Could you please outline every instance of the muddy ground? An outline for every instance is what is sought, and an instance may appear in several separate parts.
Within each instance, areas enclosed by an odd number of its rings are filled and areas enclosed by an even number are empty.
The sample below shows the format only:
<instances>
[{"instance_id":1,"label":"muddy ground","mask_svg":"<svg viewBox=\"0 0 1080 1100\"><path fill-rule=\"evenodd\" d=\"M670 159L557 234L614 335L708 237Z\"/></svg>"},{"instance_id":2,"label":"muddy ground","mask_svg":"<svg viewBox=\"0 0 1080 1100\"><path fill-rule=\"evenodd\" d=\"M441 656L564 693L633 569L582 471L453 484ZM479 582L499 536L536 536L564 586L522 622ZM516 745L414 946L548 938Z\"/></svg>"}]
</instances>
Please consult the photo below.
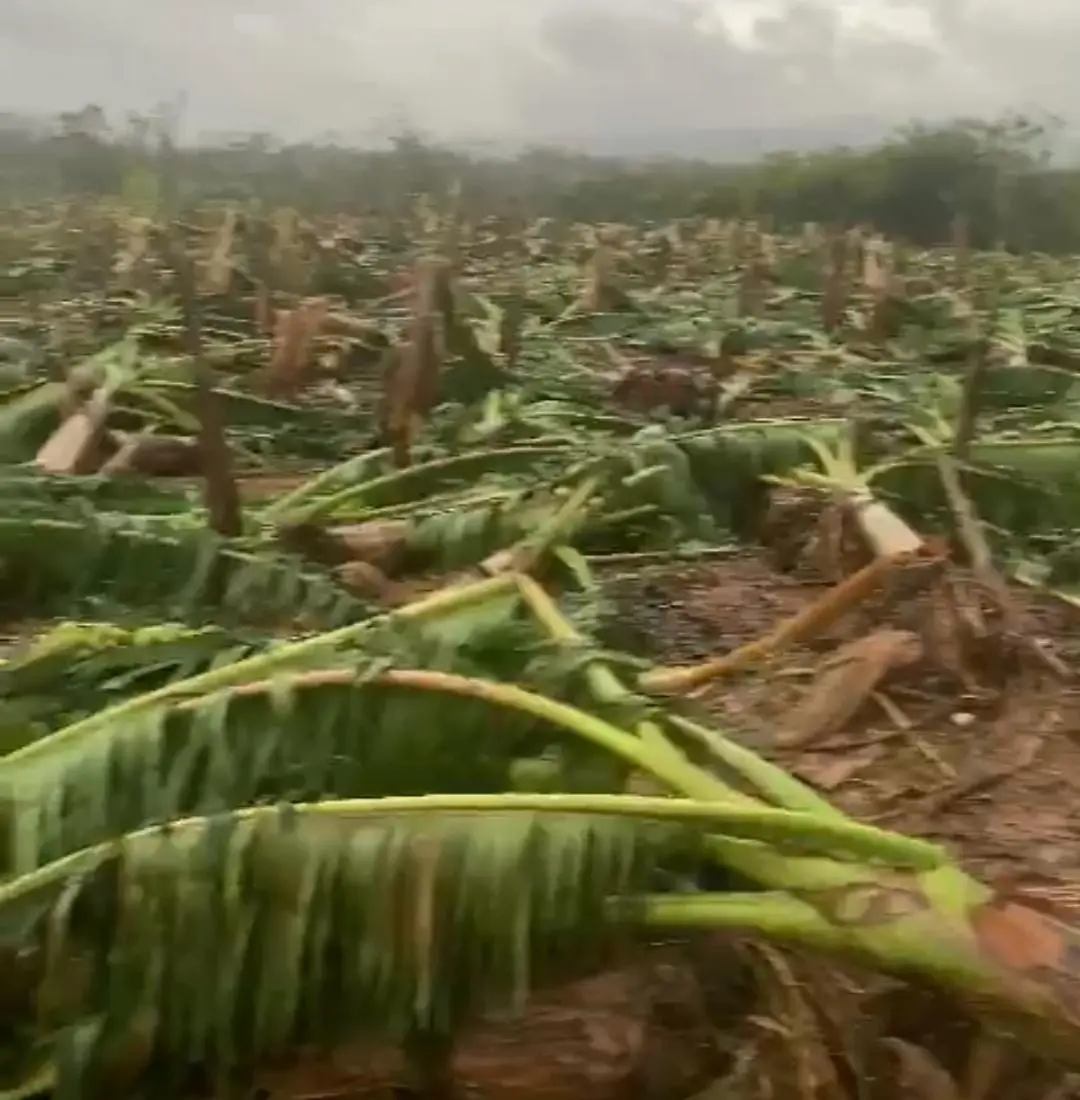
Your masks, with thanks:
<instances>
[{"instance_id":1,"label":"muddy ground","mask_svg":"<svg viewBox=\"0 0 1080 1100\"><path fill-rule=\"evenodd\" d=\"M775 659L762 671L716 682L693 695L715 723L795 773L859 819L951 845L970 868L984 877L1010 876L1067 903L1072 878L1080 891L1080 681L1053 675L1052 665L1028 660L999 683L996 668L965 683L946 668L918 668L890 679L848 722L795 749L776 747L781 732L831 658L844 644L896 623L870 612L852 614L822 636ZM829 587L805 583L773 569L761 556L746 554L675 575L646 577L643 583L672 591L666 608L658 608L651 626L658 637L674 639L668 660L688 663L756 640L818 599ZM1080 609L1021 588L1012 589L1030 635L1064 667L1080 669ZM935 614L929 595L921 606L903 608L903 627L918 627Z\"/></svg>"},{"instance_id":2,"label":"muddy ground","mask_svg":"<svg viewBox=\"0 0 1080 1100\"><path fill-rule=\"evenodd\" d=\"M944 843L973 874L1026 900L1075 917L1080 911L1080 683L1080 610L1054 598L1011 586L1010 601L1025 635L1020 652L989 654L986 664L948 649L941 594L934 587L891 604L871 600L804 644L790 648L757 670L712 683L693 693L694 703L718 726L803 779L859 820ZM757 979L751 1008L736 1029L744 1044L708 1097L923 1098L930 1100L1061 1100L1080 1095L1080 1083L987 1036L945 997L757 945L738 945ZM656 571L610 581L617 600L644 620L642 633L666 640L657 656L667 663L692 663L745 646L818 601L830 586L775 569L766 554L746 553L691 569ZM810 711L820 717L817 695L840 654L856 652L867 637L901 631L921 635L922 658L887 675L849 718L805 727L797 745L784 744ZM946 580L970 592L970 576L950 565Z\"/></svg>"}]
</instances>

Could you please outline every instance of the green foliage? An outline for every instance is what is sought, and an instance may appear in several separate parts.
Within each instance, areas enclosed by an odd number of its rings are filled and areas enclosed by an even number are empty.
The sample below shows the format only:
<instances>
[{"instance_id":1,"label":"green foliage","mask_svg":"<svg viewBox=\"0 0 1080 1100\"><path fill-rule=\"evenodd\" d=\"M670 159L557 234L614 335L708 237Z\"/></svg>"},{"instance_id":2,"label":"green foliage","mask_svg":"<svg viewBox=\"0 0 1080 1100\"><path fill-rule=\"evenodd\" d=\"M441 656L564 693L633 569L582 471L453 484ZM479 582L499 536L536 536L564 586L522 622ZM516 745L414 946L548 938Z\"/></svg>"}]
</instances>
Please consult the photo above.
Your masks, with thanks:
<instances>
[{"instance_id":1,"label":"green foliage","mask_svg":"<svg viewBox=\"0 0 1080 1100\"><path fill-rule=\"evenodd\" d=\"M393 217L409 210L416 195L456 193L455 204L467 217L547 215L584 221L659 221L688 216L772 218L778 227L791 229L807 221L843 224L867 222L890 235L924 244L945 241L957 214L968 218L974 243L986 247L1000 240L1012 247L1060 252L1080 248L1080 171L1048 164L1045 151L1054 136L1055 122L1014 114L989 122L966 119L939 125L916 124L901 129L876 147L771 155L755 163L729 165L689 160L626 161L556 150L529 150L515 159L491 160L429 145L414 135L401 136L388 151L361 151L309 145L281 147L262 134L227 147L182 150L178 160L183 192L192 203L205 198L254 199L269 206L289 205L313 212L377 213ZM43 140L21 139L18 179L36 181L25 197L44 198L57 178L66 195L138 195L139 205L156 202L158 180L145 155L145 132L112 131L97 108L66 114L58 137ZM18 196L17 180L7 189Z\"/></svg>"},{"instance_id":2,"label":"green foliage","mask_svg":"<svg viewBox=\"0 0 1080 1100\"><path fill-rule=\"evenodd\" d=\"M166 615L194 620L214 613L269 624L298 616L310 616L313 621L332 625L354 615L364 607L322 572L284 556L232 546L205 530L189 511L177 516L140 516L91 511L85 506L52 509L31 501L26 507L11 510L0 522L0 552L5 562L5 574L0 580L0 597L18 608L56 615L74 607L153 608Z\"/></svg>"},{"instance_id":3,"label":"green foliage","mask_svg":"<svg viewBox=\"0 0 1080 1100\"><path fill-rule=\"evenodd\" d=\"M5 753L16 750L51 730L88 716L121 700L253 655L267 646L260 635L232 633L215 627L191 628L173 624L128 628L101 622L62 622L27 644L17 648L0 667L0 728Z\"/></svg>"},{"instance_id":4,"label":"green foliage","mask_svg":"<svg viewBox=\"0 0 1080 1100\"><path fill-rule=\"evenodd\" d=\"M6 788L11 859L36 864L150 822L269 801L509 789L511 763L518 757L537 755L560 740L556 731L528 717L494 710L484 702L399 688L379 681L379 673L395 666L462 672L492 671L502 664L507 675L523 674L522 646L537 643L504 624L498 636L473 637L468 645L455 648L395 627L366 637L362 653L352 649L321 656L317 668L355 670L336 677L283 672L256 690L224 690L188 706L168 709L102 711L87 734L40 741L23 755L9 758L0 786ZM137 638L122 651L107 647L69 665L64 695L72 705L93 686L126 696L212 668L222 669L257 651L226 635L181 637L165 654ZM32 671L46 677L41 658L31 666L16 661L9 671L11 699L26 701Z\"/></svg>"},{"instance_id":5,"label":"green foliage","mask_svg":"<svg viewBox=\"0 0 1080 1100\"><path fill-rule=\"evenodd\" d=\"M446 1037L482 1009L514 1007L543 980L584 971L611 954L617 929L610 915L611 900L648 884L659 847L650 829L616 819L508 812L491 816L428 813L370 815L371 804L327 804L300 815L291 807L246 814L225 814L135 836L77 856L78 878L50 873L0 888L4 943L27 944L18 976L5 974L4 1005L37 1001L40 1042L22 1065L7 1066L8 1085L49 1066L60 1096L116 1095L150 1064L155 1076L143 1083L158 1095L182 1095L187 1073L199 1064L212 1070L218 1089L246 1079L264 1061L310 1043L319 1045L366 1036L400 1041Z\"/></svg>"}]
</instances>

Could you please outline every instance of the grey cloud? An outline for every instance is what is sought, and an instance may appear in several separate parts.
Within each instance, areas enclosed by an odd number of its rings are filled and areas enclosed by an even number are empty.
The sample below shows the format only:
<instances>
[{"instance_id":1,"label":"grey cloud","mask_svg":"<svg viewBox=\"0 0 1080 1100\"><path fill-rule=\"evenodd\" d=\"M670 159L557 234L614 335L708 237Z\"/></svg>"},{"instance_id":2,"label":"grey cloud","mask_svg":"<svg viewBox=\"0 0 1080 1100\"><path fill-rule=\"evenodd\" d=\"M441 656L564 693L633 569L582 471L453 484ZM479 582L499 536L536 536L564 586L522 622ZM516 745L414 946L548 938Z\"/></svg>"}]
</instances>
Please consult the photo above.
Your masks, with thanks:
<instances>
[{"instance_id":1,"label":"grey cloud","mask_svg":"<svg viewBox=\"0 0 1080 1100\"><path fill-rule=\"evenodd\" d=\"M868 116L883 125L917 114L942 114L1032 104L1067 112L1080 89L1068 51L1080 34L1080 7L1072 0L1042 0L1019 8L1003 0L791 0L455 0L196 0L166 4L135 0L0 0L0 109L53 112L95 100L117 115L187 92L189 130L271 130L293 138L332 130L358 136L404 120L449 139L492 137L516 143L556 140L658 149L677 135L698 135L705 149L711 133L739 128L837 126L840 134ZM738 11L743 32L736 41L715 18L716 11ZM888 21L864 18L875 10L891 17Z\"/></svg>"}]
</instances>

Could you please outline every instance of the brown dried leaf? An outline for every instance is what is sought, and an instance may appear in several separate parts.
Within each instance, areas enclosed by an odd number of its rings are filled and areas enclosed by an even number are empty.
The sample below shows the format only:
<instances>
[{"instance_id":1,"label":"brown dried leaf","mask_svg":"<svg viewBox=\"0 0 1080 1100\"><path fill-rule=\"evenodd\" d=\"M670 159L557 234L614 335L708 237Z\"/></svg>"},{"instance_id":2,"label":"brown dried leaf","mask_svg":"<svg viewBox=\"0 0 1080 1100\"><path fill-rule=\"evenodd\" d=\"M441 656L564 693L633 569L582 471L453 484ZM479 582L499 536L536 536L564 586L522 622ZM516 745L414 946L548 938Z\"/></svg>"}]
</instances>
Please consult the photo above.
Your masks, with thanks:
<instances>
[{"instance_id":1,"label":"brown dried leaf","mask_svg":"<svg viewBox=\"0 0 1080 1100\"><path fill-rule=\"evenodd\" d=\"M612 278L614 264L610 248L602 245L597 247L586 267L585 284L580 304L589 312L606 312L609 284Z\"/></svg>"},{"instance_id":2,"label":"brown dried leaf","mask_svg":"<svg viewBox=\"0 0 1080 1100\"><path fill-rule=\"evenodd\" d=\"M268 337L272 337L274 332L275 318L275 311L272 309L270 291L264 282L257 282L254 303L254 318L257 331Z\"/></svg>"},{"instance_id":3,"label":"brown dried leaf","mask_svg":"<svg viewBox=\"0 0 1080 1100\"><path fill-rule=\"evenodd\" d=\"M337 538L350 559L368 562L386 571L393 572L405 548L411 526L410 522L386 520L332 528L330 534Z\"/></svg>"},{"instance_id":4,"label":"brown dried leaf","mask_svg":"<svg viewBox=\"0 0 1080 1100\"><path fill-rule=\"evenodd\" d=\"M194 366L195 410L199 422L198 443L203 483L203 495L209 527L224 539L238 537L244 528L239 494L233 472L232 454L225 433L225 415L221 396L216 387L216 375L203 354L202 323L197 299L194 269L179 227L174 227L170 242L171 259L176 276L183 320L185 349ZM215 588L225 584L219 558L210 583Z\"/></svg>"},{"instance_id":5,"label":"brown dried leaf","mask_svg":"<svg viewBox=\"0 0 1080 1100\"><path fill-rule=\"evenodd\" d=\"M125 241L114 262L114 271L123 287L128 288L135 287L139 281L139 275L144 272L149 257L152 222L151 218L135 216L128 219L124 225Z\"/></svg>"},{"instance_id":6,"label":"brown dried leaf","mask_svg":"<svg viewBox=\"0 0 1080 1100\"><path fill-rule=\"evenodd\" d=\"M522 333L526 318L524 291L520 288L515 288L514 292L503 308L499 323L498 345L505 367L509 370L513 370L517 367L522 347Z\"/></svg>"},{"instance_id":7,"label":"brown dried leaf","mask_svg":"<svg viewBox=\"0 0 1080 1100\"><path fill-rule=\"evenodd\" d=\"M861 751L848 753L843 755L822 753L802 756L794 769L795 773L813 784L822 791L830 792L839 787L879 759L884 750L880 744L865 746Z\"/></svg>"},{"instance_id":8,"label":"brown dried leaf","mask_svg":"<svg viewBox=\"0 0 1080 1100\"><path fill-rule=\"evenodd\" d=\"M957 214L953 221L951 229L952 245L954 257L954 275L957 286L965 283L970 260L969 222L967 217L962 214Z\"/></svg>"},{"instance_id":9,"label":"brown dried leaf","mask_svg":"<svg viewBox=\"0 0 1080 1100\"><path fill-rule=\"evenodd\" d=\"M795 976L786 957L770 946L762 945L757 949L769 971L769 980L763 983L769 996L771 1014L777 1026L775 1034L782 1042L770 1043L775 1052L770 1060L780 1073L789 1078L789 1088L785 1094L805 1100L829 1100L842 1094L841 1085L816 1013Z\"/></svg>"},{"instance_id":10,"label":"brown dried leaf","mask_svg":"<svg viewBox=\"0 0 1080 1100\"><path fill-rule=\"evenodd\" d=\"M274 239L270 249L268 258L275 275L275 284L290 293L302 294L308 283L308 266L305 259L300 220L295 210L281 209L275 215L273 225Z\"/></svg>"},{"instance_id":11,"label":"brown dried leaf","mask_svg":"<svg viewBox=\"0 0 1080 1100\"><path fill-rule=\"evenodd\" d=\"M676 416L691 416L703 412L714 385L711 376L706 373L700 381L693 369L659 364L638 364L626 371L613 386L610 397L625 408L641 413L647 413L666 407Z\"/></svg>"},{"instance_id":12,"label":"brown dried leaf","mask_svg":"<svg viewBox=\"0 0 1080 1100\"><path fill-rule=\"evenodd\" d=\"M790 748L799 747L839 730L855 715L890 672L914 663L922 657L923 649L917 633L907 631L881 630L843 646L825 662L815 682L782 725L782 731L776 740L779 745Z\"/></svg>"},{"instance_id":13,"label":"brown dried leaf","mask_svg":"<svg viewBox=\"0 0 1080 1100\"><path fill-rule=\"evenodd\" d=\"M748 251L748 243L753 237L752 231L740 221L732 221L727 224L727 239L729 254L733 263L738 264L742 263Z\"/></svg>"},{"instance_id":14,"label":"brown dried leaf","mask_svg":"<svg viewBox=\"0 0 1080 1100\"><path fill-rule=\"evenodd\" d=\"M851 262L845 265L845 276L855 278L863 269L865 261L865 251L868 239L873 234L868 227L860 226L855 226L846 233L847 247L847 259Z\"/></svg>"},{"instance_id":15,"label":"brown dried leaf","mask_svg":"<svg viewBox=\"0 0 1080 1100\"><path fill-rule=\"evenodd\" d=\"M740 317L755 317L760 315L764 308L767 290L767 280L768 270L761 258L757 257L744 265L741 276L737 300L737 309Z\"/></svg>"},{"instance_id":16,"label":"brown dried leaf","mask_svg":"<svg viewBox=\"0 0 1080 1100\"><path fill-rule=\"evenodd\" d=\"M199 461L204 481L204 497L210 528L225 538L239 537L243 529L242 507L233 471L232 455L225 433L225 416L221 395L216 388L213 373L199 354L196 358L196 405L199 421Z\"/></svg>"},{"instance_id":17,"label":"brown dried leaf","mask_svg":"<svg viewBox=\"0 0 1080 1100\"><path fill-rule=\"evenodd\" d=\"M615 253L610 244L602 240L595 248L586 264L584 284L575 306L578 310L588 313L612 313L634 309L633 299L617 282Z\"/></svg>"},{"instance_id":18,"label":"brown dried leaf","mask_svg":"<svg viewBox=\"0 0 1080 1100\"><path fill-rule=\"evenodd\" d=\"M764 273L774 273L779 261L779 248L776 237L769 233L764 233L761 237L760 243L761 251L761 265Z\"/></svg>"},{"instance_id":19,"label":"brown dried leaf","mask_svg":"<svg viewBox=\"0 0 1080 1100\"><path fill-rule=\"evenodd\" d=\"M887 292L890 278L890 267L886 242L879 235L868 239L864 247L863 260L863 282L866 289L875 295L881 295Z\"/></svg>"}]
</instances>

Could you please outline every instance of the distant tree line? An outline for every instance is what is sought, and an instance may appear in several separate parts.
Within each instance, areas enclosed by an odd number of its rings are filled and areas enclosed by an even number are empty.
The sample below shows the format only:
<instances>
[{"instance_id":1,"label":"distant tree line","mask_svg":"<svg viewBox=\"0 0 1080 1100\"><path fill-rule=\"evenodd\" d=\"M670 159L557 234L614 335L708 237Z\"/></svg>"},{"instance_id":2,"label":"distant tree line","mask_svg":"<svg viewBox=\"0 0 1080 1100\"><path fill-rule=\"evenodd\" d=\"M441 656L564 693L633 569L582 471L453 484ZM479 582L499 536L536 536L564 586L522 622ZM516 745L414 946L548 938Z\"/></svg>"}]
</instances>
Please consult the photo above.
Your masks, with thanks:
<instances>
[{"instance_id":1,"label":"distant tree line","mask_svg":"<svg viewBox=\"0 0 1080 1100\"><path fill-rule=\"evenodd\" d=\"M687 159L627 160L539 147L507 158L466 154L405 134L380 150L359 150L330 145L281 145L269 134L253 134L226 144L181 149L176 159L177 184L186 200L233 199L296 207L311 212L376 212L394 215L408 210L419 195L450 195L468 215L551 216L591 221L660 221L678 217L767 217L781 230L810 221L827 224L868 223L891 236L926 245L947 239L958 214L966 218L975 245L1046 251L1080 251L1080 169L1053 164L1048 152L1056 124L1013 114L994 121L960 120L943 125L914 124L899 130L875 147L770 155L749 164L723 164ZM154 202L160 118L130 114L122 125L111 125L100 108L92 105L60 116L52 127L36 128L0 115L0 202L19 203L53 197L116 196L130 202Z\"/></svg>"}]
</instances>

